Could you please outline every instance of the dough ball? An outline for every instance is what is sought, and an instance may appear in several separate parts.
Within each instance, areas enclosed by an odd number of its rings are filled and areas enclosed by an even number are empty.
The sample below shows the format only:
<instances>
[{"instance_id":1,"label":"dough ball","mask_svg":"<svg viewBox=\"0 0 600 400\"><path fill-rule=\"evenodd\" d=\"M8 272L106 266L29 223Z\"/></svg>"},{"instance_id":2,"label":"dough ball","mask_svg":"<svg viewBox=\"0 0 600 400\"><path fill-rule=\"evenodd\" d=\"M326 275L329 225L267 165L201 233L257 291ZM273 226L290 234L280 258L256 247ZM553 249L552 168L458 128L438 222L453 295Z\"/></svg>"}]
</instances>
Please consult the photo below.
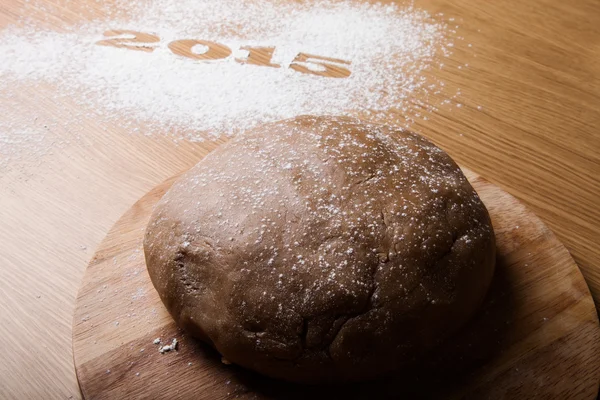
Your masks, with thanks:
<instances>
[{"instance_id":1,"label":"dough ball","mask_svg":"<svg viewBox=\"0 0 600 400\"><path fill-rule=\"evenodd\" d=\"M210 154L178 180L157 204L146 231L144 247L149 275L164 304L180 327L213 346L230 362L271 377L306 383L354 381L380 377L413 363L466 323L481 303L492 278L495 260L495 239L487 210L457 165L447 154L421 136L403 130L343 117L301 117L264 125L239 136Z\"/></svg>"}]
</instances>

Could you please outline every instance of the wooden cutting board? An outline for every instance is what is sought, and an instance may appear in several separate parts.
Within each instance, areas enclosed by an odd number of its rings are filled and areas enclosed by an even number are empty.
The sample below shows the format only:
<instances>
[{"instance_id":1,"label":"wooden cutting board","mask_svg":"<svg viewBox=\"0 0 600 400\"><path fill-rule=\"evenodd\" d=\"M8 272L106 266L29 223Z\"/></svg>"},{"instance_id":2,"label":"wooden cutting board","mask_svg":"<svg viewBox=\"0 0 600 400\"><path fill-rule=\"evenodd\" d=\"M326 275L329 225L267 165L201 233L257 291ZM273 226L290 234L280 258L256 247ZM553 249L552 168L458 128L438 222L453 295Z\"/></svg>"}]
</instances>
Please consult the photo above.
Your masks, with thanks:
<instances>
[{"instance_id":1,"label":"wooden cutting board","mask_svg":"<svg viewBox=\"0 0 600 400\"><path fill-rule=\"evenodd\" d=\"M483 308L471 324L429 363L431 373L399 377L383 382L328 388L303 387L270 380L234 366L222 364L216 352L188 337L178 329L162 304L147 275L142 247L143 233L153 207L177 177L171 178L142 197L113 227L99 247L87 270L78 295L73 324L73 345L75 366L82 394L89 399L144 398L158 399L189 398L201 399L252 398L397 398L406 395L410 398L516 398L592 399L596 396L600 377L600 331L595 307L587 286L576 264L565 248L542 222L513 197L470 171L464 171L491 213L497 238L498 262L493 284ZM155 338L168 345L174 337L179 341L177 351L160 354Z\"/></svg>"}]
</instances>

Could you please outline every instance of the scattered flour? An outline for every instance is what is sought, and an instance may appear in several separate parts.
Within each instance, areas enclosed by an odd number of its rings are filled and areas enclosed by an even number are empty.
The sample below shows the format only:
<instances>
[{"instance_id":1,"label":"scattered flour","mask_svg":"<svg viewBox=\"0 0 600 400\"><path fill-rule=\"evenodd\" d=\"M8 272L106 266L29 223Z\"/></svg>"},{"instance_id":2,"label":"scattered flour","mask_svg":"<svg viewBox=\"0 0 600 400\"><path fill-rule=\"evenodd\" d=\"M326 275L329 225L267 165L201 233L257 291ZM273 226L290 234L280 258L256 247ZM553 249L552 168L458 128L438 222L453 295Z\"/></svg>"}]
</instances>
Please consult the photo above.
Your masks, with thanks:
<instances>
[{"instance_id":1,"label":"scattered flour","mask_svg":"<svg viewBox=\"0 0 600 400\"><path fill-rule=\"evenodd\" d=\"M444 57L450 55L457 26L444 23L442 14L433 16L409 4L372 4L356 1L313 0L282 2L257 2L245 0L138 0L133 2L121 0L104 17L57 31L46 30L25 20L18 26L10 26L0 33L0 93L8 94L14 86L35 84L54 88L56 99L71 99L112 123L126 120L131 132L142 126L145 134L161 132L176 136L181 130L191 140L229 135L263 122L307 114L341 114L356 115L375 120L384 116L389 120L389 110L399 111L397 125L408 124L434 108L427 100L428 96L444 90L444 84L424 72L433 68L441 68ZM8 101L0 122L0 156L8 154L7 146L48 147L43 140L48 126L37 126L35 119L20 118L16 121ZM228 46L233 52L228 58L209 62L195 60L174 54L168 47L169 42L182 39L208 40ZM347 78L334 78L299 72L288 66L300 52L351 62L342 65L352 73ZM159 37L151 52L96 44L109 29L150 33ZM234 59L248 56L243 46L275 47L271 62L282 66L278 68L238 63ZM304 66L310 71L323 71L323 66L309 63ZM207 50L197 45L192 51L197 54Z\"/></svg>"},{"instance_id":2,"label":"scattered flour","mask_svg":"<svg viewBox=\"0 0 600 400\"><path fill-rule=\"evenodd\" d=\"M159 347L158 351L162 354L166 353L167 352L173 351L177 349L178 343L177 339L174 338L172 341L173 342L169 345L164 345Z\"/></svg>"}]
</instances>

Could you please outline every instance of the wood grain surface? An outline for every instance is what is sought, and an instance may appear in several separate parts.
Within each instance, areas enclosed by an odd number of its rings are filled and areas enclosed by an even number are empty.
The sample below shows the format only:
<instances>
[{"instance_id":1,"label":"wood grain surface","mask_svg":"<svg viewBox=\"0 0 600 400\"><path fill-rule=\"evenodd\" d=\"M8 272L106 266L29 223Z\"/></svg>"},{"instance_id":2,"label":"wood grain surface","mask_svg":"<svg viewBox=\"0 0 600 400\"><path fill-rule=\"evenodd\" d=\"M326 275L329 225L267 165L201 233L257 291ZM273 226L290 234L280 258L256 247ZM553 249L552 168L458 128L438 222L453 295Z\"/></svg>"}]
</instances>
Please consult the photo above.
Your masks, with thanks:
<instances>
[{"instance_id":1,"label":"wood grain surface","mask_svg":"<svg viewBox=\"0 0 600 400\"><path fill-rule=\"evenodd\" d=\"M467 175L490 212L497 240L497 268L490 293L474 322L450 340L452 346L441 351L430 364L434 364L440 381L432 385L431 367L424 378L396 376L388 382L348 386L329 390L307 388L266 379L236 367L222 365L218 354L179 331L153 287L146 270L143 249L144 231L154 206L175 180L170 179L149 192L121 217L102 242L85 273L76 303L73 330L73 343L75 366L84 398L91 399L135 398L169 399L174 397L204 399L237 398L249 399L336 398L453 398L594 399L597 393L600 376L600 328L594 303L581 272L568 252L555 236L534 214L503 190L466 170ZM153 340L158 337L167 345L175 338L180 342L177 351L161 354Z\"/></svg>"},{"instance_id":2,"label":"wood grain surface","mask_svg":"<svg viewBox=\"0 0 600 400\"><path fill-rule=\"evenodd\" d=\"M415 6L456 19L465 40L456 43L453 56L444 61L449 68L434 72L451 91L461 90L462 108L441 108L426 121L415 123L414 130L430 138L460 162L520 199L552 229L577 261L598 304L600 300L600 208L600 137L600 3L596 0L533 0L529 1L415 0ZM47 130L44 143L60 143L52 152L24 152L0 174L0 353L0 398L38 399L79 397L71 350L71 331L76 294L90 258L111 227L134 202L165 179L189 167L219 144L213 140L197 143L174 141L162 135L144 136L125 129L120 125L101 122L73 99L55 99L55 86L25 84L0 93L0 122L11 121L17 112ZM59 31L92 18L101 19L113 5L112 1L26 0L4 0L0 2L0 29L22 24L22 16L36 25ZM436 102L445 100L442 95L429 99ZM451 68L468 62L469 68ZM80 116L74 121L72 115L77 111Z\"/></svg>"}]
</instances>

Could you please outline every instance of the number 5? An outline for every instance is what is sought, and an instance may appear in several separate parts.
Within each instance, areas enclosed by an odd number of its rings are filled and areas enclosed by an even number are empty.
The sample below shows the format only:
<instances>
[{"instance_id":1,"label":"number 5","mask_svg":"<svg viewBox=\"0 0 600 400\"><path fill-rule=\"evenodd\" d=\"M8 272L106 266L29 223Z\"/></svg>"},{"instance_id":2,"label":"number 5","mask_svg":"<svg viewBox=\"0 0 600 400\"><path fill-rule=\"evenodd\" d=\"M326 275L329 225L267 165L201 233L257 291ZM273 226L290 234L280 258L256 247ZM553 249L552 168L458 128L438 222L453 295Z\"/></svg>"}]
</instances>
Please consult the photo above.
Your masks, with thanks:
<instances>
[{"instance_id":1,"label":"number 5","mask_svg":"<svg viewBox=\"0 0 600 400\"><path fill-rule=\"evenodd\" d=\"M352 62L339 59L325 57L303 53L299 53L291 63L290 68L302 73L312 74L320 76L338 78L345 78L351 75L351 71L344 67L336 64L341 64L350 65ZM330 61L328 62L320 62L322 61Z\"/></svg>"}]
</instances>

